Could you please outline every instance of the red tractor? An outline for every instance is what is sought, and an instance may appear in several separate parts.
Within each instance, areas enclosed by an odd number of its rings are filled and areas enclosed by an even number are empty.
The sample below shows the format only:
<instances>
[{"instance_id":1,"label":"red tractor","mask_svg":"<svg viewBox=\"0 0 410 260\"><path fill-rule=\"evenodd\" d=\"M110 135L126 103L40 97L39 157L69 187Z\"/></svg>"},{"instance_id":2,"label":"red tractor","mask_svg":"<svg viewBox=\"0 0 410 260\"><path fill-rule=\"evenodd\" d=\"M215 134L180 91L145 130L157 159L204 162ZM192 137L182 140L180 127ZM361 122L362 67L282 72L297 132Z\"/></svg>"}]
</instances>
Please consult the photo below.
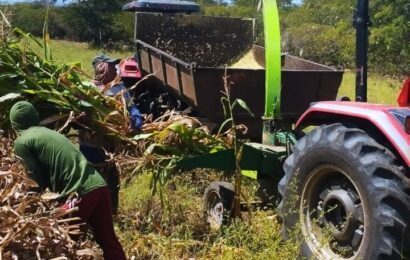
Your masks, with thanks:
<instances>
[{"instance_id":1,"label":"red tractor","mask_svg":"<svg viewBox=\"0 0 410 260\"><path fill-rule=\"evenodd\" d=\"M302 138L294 145L293 152L284 163L285 175L279 183L279 189L282 199L279 209L286 228L292 228L296 225L300 225L304 240L302 247L303 255L331 259L337 258L372 259L401 259L408 254L409 245L410 193L410 94L410 77L405 83L399 97L399 107L386 106L357 102L319 102L308 109L296 124L297 128L314 125L319 126ZM325 244L319 243L324 236L324 230L328 230L332 240ZM294 194L298 194L295 202Z\"/></svg>"},{"instance_id":2,"label":"red tractor","mask_svg":"<svg viewBox=\"0 0 410 260\"><path fill-rule=\"evenodd\" d=\"M346 258L361 259L402 259L408 256L410 245L410 232L409 228L410 212L410 77L406 80L398 98L398 107L365 103L367 99L367 46L369 17L368 16L368 0L359 0L357 10L354 17L354 25L357 30L357 67L356 90L356 102L320 102L313 105L300 117L296 124L296 129L301 129L307 126L317 125L315 129L302 138L294 145L293 152L287 159L284 165L285 175L279 183L279 191L283 198L279 208L286 228L292 228L295 224L299 225L304 238L301 251L304 256L318 256L322 259ZM331 240L325 244L319 244L328 229ZM293 192L299 195L295 205L291 205Z\"/></svg>"}]
</instances>

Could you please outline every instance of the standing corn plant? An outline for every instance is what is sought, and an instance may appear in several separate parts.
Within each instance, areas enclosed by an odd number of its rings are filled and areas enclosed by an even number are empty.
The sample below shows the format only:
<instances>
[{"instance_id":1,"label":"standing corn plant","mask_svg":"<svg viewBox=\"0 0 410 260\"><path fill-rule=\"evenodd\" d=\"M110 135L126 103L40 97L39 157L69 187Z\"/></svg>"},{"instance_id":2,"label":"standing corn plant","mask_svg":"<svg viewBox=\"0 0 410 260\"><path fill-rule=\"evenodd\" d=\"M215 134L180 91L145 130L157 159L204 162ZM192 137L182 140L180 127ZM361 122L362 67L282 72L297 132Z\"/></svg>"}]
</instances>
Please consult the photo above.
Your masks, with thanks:
<instances>
[{"instance_id":1,"label":"standing corn plant","mask_svg":"<svg viewBox=\"0 0 410 260\"><path fill-rule=\"evenodd\" d=\"M242 177L240 165L241 155L241 145L237 137L238 131L241 129L247 128L241 125L237 125L235 121L233 111L238 107L242 108L254 117L254 115L244 100L237 98L232 100L231 91L232 84L228 81L229 77L227 74L227 69L225 69L224 82L224 91L222 91L223 97L221 98L221 102L223 106L225 119L219 130L218 135L220 135L224 128L229 127L230 142L232 145L234 152L235 159L234 182L234 188L235 196L233 201L233 205L231 205L231 213L233 209L233 216L237 217L240 216L240 201L241 189Z\"/></svg>"}]
</instances>

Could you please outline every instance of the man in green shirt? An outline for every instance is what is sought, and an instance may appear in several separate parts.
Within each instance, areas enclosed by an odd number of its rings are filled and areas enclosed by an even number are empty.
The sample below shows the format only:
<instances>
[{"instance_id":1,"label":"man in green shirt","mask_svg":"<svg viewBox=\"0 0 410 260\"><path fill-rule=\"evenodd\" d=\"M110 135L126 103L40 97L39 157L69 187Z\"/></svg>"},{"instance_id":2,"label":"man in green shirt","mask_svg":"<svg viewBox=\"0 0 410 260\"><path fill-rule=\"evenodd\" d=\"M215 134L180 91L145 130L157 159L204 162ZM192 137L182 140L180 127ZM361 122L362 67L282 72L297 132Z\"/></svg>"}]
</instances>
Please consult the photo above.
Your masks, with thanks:
<instances>
[{"instance_id":1,"label":"man in green shirt","mask_svg":"<svg viewBox=\"0 0 410 260\"><path fill-rule=\"evenodd\" d=\"M82 220L90 225L93 229L96 240L103 250L105 259L120 260L125 259L125 254L115 234L113 227L110 193L105 182L98 172L90 165L80 151L64 136L54 131L44 127L39 126L39 116L37 111L32 104L24 101L20 101L13 105L10 111L10 118L13 128L17 131L19 136L16 140L14 146L15 154L20 157L23 161L29 176L36 181L41 189L49 188L51 191L59 194L62 199L73 193L77 193L79 197L77 207L79 208L78 215Z\"/></svg>"}]
</instances>

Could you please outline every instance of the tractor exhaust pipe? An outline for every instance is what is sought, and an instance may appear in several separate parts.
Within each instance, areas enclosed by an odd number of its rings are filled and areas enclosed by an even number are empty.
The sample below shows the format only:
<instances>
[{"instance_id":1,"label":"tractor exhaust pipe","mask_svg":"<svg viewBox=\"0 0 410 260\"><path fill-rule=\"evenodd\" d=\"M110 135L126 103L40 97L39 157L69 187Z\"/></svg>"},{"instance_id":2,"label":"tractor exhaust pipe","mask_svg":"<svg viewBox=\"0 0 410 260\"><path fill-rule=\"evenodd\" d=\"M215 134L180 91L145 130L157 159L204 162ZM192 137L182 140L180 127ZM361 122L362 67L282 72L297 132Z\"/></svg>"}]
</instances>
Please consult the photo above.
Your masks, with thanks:
<instances>
[{"instance_id":1,"label":"tractor exhaust pipe","mask_svg":"<svg viewBox=\"0 0 410 260\"><path fill-rule=\"evenodd\" d=\"M356 30L356 70L356 101L363 102L367 102L367 72L368 66L367 62L368 58L367 54L368 52L368 27L370 26L369 9L369 0L358 0L357 5L357 9L354 10L353 19L353 25Z\"/></svg>"}]
</instances>

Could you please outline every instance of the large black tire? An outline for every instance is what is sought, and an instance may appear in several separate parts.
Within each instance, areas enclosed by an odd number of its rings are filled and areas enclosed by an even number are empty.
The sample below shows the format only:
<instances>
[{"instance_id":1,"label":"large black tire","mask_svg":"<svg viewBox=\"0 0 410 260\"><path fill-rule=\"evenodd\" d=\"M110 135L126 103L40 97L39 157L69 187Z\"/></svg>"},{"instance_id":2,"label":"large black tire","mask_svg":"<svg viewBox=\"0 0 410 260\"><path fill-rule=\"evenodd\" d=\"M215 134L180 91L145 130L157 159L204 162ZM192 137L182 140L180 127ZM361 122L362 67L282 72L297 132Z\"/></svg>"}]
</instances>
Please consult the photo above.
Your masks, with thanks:
<instances>
[{"instance_id":1,"label":"large black tire","mask_svg":"<svg viewBox=\"0 0 410 260\"><path fill-rule=\"evenodd\" d=\"M221 182L215 181L210 184L207 188L204 193L204 212L206 221L207 221L212 229L219 229L223 225L227 223L232 216L233 210L233 205L235 194L234 190L234 186L230 183L226 182Z\"/></svg>"},{"instance_id":2,"label":"large black tire","mask_svg":"<svg viewBox=\"0 0 410 260\"><path fill-rule=\"evenodd\" d=\"M356 128L349 128L341 124L322 125L298 141L294 148L294 152L286 161L284 167L285 175L279 183L279 191L283 198L278 209L284 225L283 231L286 238L294 233L302 239L300 255L309 259L403 259L403 252L409 247L409 243L407 227L410 219L410 208L409 187L408 168L400 167L396 158L390 151L378 143L365 132Z\"/></svg>"}]
</instances>

